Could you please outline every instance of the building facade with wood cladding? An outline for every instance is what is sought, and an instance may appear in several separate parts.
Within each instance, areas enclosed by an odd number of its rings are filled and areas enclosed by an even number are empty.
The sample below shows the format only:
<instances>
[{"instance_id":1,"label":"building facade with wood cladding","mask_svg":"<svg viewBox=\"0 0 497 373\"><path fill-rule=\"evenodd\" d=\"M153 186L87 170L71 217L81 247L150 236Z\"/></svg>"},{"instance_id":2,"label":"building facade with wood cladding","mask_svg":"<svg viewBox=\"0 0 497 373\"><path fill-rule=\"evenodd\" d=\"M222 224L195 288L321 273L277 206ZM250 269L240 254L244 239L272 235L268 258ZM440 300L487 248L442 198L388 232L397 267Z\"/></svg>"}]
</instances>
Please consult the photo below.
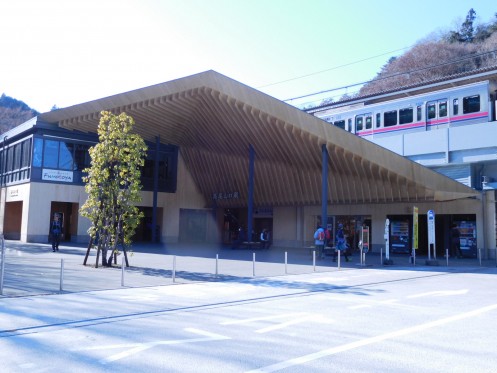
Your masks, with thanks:
<instances>
[{"instance_id":1,"label":"building facade with wood cladding","mask_svg":"<svg viewBox=\"0 0 497 373\"><path fill-rule=\"evenodd\" d=\"M207 242L231 245L240 228L254 233L245 240L256 240L263 229L270 230L272 245L283 247L303 247L313 242L313 234L317 224L326 225L332 232L338 223L345 224L351 245L357 245L359 228L368 225L373 251L384 246L385 219L390 218L403 223L390 232L408 247L412 238L410 233L401 233L409 223L415 206L423 217L429 211L437 211L437 252L443 252L451 215L462 214L474 216L477 222L476 238L480 242L496 241L484 227L488 200L482 202L481 193L377 145L329 124L325 121L213 71L208 71L191 76L45 113L2 135L0 226L6 238L30 242L47 242L50 218L56 211L64 215L64 239L76 242L88 242L89 221L79 215L79 208L86 199L81 171L89 165L88 148L98 140L96 133L101 111L124 112L135 119L134 130L144 138L149 148L146 164L142 172L143 196L140 206L146 216L135 237L135 241L186 242ZM426 230L420 220L420 251L425 245ZM488 255L495 255L495 248L485 248Z\"/></svg>"}]
</instances>

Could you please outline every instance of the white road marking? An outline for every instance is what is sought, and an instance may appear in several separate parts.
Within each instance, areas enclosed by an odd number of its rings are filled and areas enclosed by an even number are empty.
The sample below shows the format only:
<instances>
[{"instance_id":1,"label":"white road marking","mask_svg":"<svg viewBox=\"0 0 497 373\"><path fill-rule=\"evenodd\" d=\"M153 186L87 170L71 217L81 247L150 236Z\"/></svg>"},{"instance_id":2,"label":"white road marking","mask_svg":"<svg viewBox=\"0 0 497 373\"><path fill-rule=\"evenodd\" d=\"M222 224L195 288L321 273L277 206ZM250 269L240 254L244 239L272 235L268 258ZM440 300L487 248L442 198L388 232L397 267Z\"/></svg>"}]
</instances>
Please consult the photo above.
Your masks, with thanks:
<instances>
[{"instance_id":1,"label":"white road marking","mask_svg":"<svg viewBox=\"0 0 497 373\"><path fill-rule=\"evenodd\" d=\"M370 308L373 306L366 304L359 304L361 305L350 306L347 308L353 310L357 309L366 308Z\"/></svg>"},{"instance_id":2,"label":"white road marking","mask_svg":"<svg viewBox=\"0 0 497 373\"><path fill-rule=\"evenodd\" d=\"M221 324L219 325L227 325L240 324L251 323L257 321L269 320L282 318L286 318L306 315L306 313L299 313L279 314L277 315L265 316L253 318L238 320L231 320L219 323Z\"/></svg>"},{"instance_id":3,"label":"white road marking","mask_svg":"<svg viewBox=\"0 0 497 373\"><path fill-rule=\"evenodd\" d=\"M128 348L128 350L115 354L100 360L100 363L105 364L122 359L137 353L159 345L169 345L191 343L205 342L232 339L229 337L193 328L186 328L185 331L186 331L203 336L204 337L197 338L174 340L157 341L145 343L123 344L96 346L91 346L86 348L74 349L71 351L94 350L101 350L123 348Z\"/></svg>"},{"instance_id":4,"label":"white road marking","mask_svg":"<svg viewBox=\"0 0 497 373\"><path fill-rule=\"evenodd\" d=\"M285 328L289 326L305 322L330 323L334 321L321 315L314 315L310 314L296 319L291 320L271 326L264 328L256 330L256 332L261 334L276 330Z\"/></svg>"},{"instance_id":5,"label":"white road marking","mask_svg":"<svg viewBox=\"0 0 497 373\"><path fill-rule=\"evenodd\" d=\"M420 332L429 329L453 322L474 317L481 314L492 311L497 309L497 303L489 306L441 319L411 327L387 333L374 337L364 339L343 345L334 347L281 362L257 369L245 372L248 373L264 373L273 372L302 364L342 352L358 348L375 343L376 343L406 335Z\"/></svg>"},{"instance_id":6,"label":"white road marking","mask_svg":"<svg viewBox=\"0 0 497 373\"><path fill-rule=\"evenodd\" d=\"M455 290L451 291L452 290L442 291L435 291L417 294L412 295L405 297L408 298L417 298L424 297L441 296L462 295L467 293L469 289L463 289L459 290Z\"/></svg>"}]
</instances>

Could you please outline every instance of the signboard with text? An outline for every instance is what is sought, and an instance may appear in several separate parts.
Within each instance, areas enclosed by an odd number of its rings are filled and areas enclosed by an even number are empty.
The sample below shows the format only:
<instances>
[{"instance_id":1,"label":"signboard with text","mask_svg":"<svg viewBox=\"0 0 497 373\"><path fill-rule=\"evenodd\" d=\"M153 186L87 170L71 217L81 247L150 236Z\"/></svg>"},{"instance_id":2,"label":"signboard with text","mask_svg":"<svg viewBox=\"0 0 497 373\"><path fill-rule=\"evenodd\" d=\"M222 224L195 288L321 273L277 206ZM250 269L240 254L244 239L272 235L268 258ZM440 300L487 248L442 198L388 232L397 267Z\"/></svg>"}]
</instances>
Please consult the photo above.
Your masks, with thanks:
<instances>
[{"instance_id":1,"label":"signboard with text","mask_svg":"<svg viewBox=\"0 0 497 373\"><path fill-rule=\"evenodd\" d=\"M58 170L48 169L43 169L42 172L42 180L51 181L63 182L72 183L73 181L73 172L69 171Z\"/></svg>"}]
</instances>

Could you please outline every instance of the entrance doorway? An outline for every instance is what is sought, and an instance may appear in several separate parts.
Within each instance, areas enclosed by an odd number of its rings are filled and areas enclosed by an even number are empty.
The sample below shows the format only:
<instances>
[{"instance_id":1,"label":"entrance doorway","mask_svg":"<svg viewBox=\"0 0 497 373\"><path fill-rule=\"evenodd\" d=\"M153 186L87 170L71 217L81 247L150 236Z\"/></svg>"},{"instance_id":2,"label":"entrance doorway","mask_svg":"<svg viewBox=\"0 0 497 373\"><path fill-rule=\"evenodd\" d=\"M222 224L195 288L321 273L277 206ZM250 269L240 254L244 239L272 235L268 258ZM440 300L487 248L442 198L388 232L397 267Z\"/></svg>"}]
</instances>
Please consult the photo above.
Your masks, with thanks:
<instances>
[{"instance_id":1,"label":"entrance doorway","mask_svg":"<svg viewBox=\"0 0 497 373\"><path fill-rule=\"evenodd\" d=\"M135 242L152 242L153 236L152 232L153 232L152 222L153 222L153 207L139 207L139 210L144 213L144 218L140 222L136 230L132 240ZM161 224L163 216L163 208L157 206L157 211L156 224L155 231L156 237L160 242L162 233L161 228Z\"/></svg>"},{"instance_id":2,"label":"entrance doorway","mask_svg":"<svg viewBox=\"0 0 497 373\"><path fill-rule=\"evenodd\" d=\"M48 218L50 222L55 213L59 214L62 224L62 228L61 241L71 241L71 237L77 235L78 220L79 212L79 203L63 202L53 201L51 204L50 214Z\"/></svg>"},{"instance_id":3,"label":"entrance doorway","mask_svg":"<svg viewBox=\"0 0 497 373\"><path fill-rule=\"evenodd\" d=\"M23 201L18 201L14 202L5 202L4 234L4 238L10 240L20 240L21 229L22 221L22 213Z\"/></svg>"}]
</instances>

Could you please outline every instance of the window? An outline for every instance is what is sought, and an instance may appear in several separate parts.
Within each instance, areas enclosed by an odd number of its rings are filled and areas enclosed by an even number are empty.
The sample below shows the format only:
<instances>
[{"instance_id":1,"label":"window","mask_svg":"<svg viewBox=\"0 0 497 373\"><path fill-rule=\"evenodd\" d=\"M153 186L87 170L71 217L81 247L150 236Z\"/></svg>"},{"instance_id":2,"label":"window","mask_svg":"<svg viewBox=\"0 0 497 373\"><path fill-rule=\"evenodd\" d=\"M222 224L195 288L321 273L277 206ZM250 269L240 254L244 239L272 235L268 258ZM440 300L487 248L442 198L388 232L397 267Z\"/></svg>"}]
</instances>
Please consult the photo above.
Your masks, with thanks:
<instances>
[{"instance_id":1,"label":"window","mask_svg":"<svg viewBox=\"0 0 497 373\"><path fill-rule=\"evenodd\" d=\"M58 141L50 140L44 140L44 153L43 166L46 167L53 168L57 168L58 164L59 143Z\"/></svg>"},{"instance_id":2,"label":"window","mask_svg":"<svg viewBox=\"0 0 497 373\"><path fill-rule=\"evenodd\" d=\"M422 119L422 107L421 105L417 105L417 121L421 121Z\"/></svg>"},{"instance_id":3,"label":"window","mask_svg":"<svg viewBox=\"0 0 497 373\"><path fill-rule=\"evenodd\" d=\"M90 166L89 147L88 145L78 144L74 144L74 162L73 169L76 171L81 171Z\"/></svg>"},{"instance_id":4,"label":"window","mask_svg":"<svg viewBox=\"0 0 497 373\"><path fill-rule=\"evenodd\" d=\"M463 100L463 114L478 112L480 111L480 96L478 95L473 95L475 96L464 97Z\"/></svg>"},{"instance_id":5,"label":"window","mask_svg":"<svg viewBox=\"0 0 497 373\"><path fill-rule=\"evenodd\" d=\"M364 117L362 116L356 116L355 121L355 125L356 131L362 131L363 129L363 123Z\"/></svg>"},{"instance_id":6,"label":"window","mask_svg":"<svg viewBox=\"0 0 497 373\"><path fill-rule=\"evenodd\" d=\"M453 113L454 115L458 115L458 100L457 98L453 100Z\"/></svg>"},{"instance_id":7,"label":"window","mask_svg":"<svg viewBox=\"0 0 497 373\"><path fill-rule=\"evenodd\" d=\"M160 151L158 155L158 190L163 191L170 192L175 190L176 179L175 177L176 167L174 164L176 157L173 153ZM141 181L145 190L153 190L154 182L155 151L149 151L147 154L144 165L141 169Z\"/></svg>"},{"instance_id":8,"label":"window","mask_svg":"<svg viewBox=\"0 0 497 373\"><path fill-rule=\"evenodd\" d=\"M7 149L6 155L7 153L6 161L6 165L5 169L8 173L9 172L13 171L14 157L14 148L15 147L11 146Z\"/></svg>"},{"instance_id":9,"label":"window","mask_svg":"<svg viewBox=\"0 0 497 373\"><path fill-rule=\"evenodd\" d=\"M41 167L42 165L43 144L43 140L39 138L35 138L34 140L33 159L33 167Z\"/></svg>"},{"instance_id":10,"label":"window","mask_svg":"<svg viewBox=\"0 0 497 373\"><path fill-rule=\"evenodd\" d=\"M381 113L377 113L376 116L376 126L377 128L381 126Z\"/></svg>"},{"instance_id":11,"label":"window","mask_svg":"<svg viewBox=\"0 0 497 373\"><path fill-rule=\"evenodd\" d=\"M345 120L341 120L340 121L336 121L335 120L334 125L340 128L345 129Z\"/></svg>"},{"instance_id":12,"label":"window","mask_svg":"<svg viewBox=\"0 0 497 373\"><path fill-rule=\"evenodd\" d=\"M439 117L446 117L447 115L447 101L440 101L438 104L439 110L439 114L438 112Z\"/></svg>"},{"instance_id":13,"label":"window","mask_svg":"<svg viewBox=\"0 0 497 373\"><path fill-rule=\"evenodd\" d=\"M399 124L413 123L413 108L405 108L399 110Z\"/></svg>"},{"instance_id":14,"label":"window","mask_svg":"<svg viewBox=\"0 0 497 373\"><path fill-rule=\"evenodd\" d=\"M30 159L31 151L31 139L28 139L22 142L22 151L21 168L25 168L29 167L31 158Z\"/></svg>"},{"instance_id":15,"label":"window","mask_svg":"<svg viewBox=\"0 0 497 373\"><path fill-rule=\"evenodd\" d=\"M432 119L436 118L436 107L435 103L428 103L427 106L427 119Z\"/></svg>"},{"instance_id":16,"label":"window","mask_svg":"<svg viewBox=\"0 0 497 373\"><path fill-rule=\"evenodd\" d=\"M59 166L60 169L67 170L72 170L73 168L73 156L74 144L70 143L62 142L60 142Z\"/></svg>"},{"instance_id":17,"label":"window","mask_svg":"<svg viewBox=\"0 0 497 373\"><path fill-rule=\"evenodd\" d=\"M365 118L365 128L367 129L371 129L372 127L372 117L371 115L367 115Z\"/></svg>"},{"instance_id":18,"label":"window","mask_svg":"<svg viewBox=\"0 0 497 373\"><path fill-rule=\"evenodd\" d=\"M21 148L22 144L20 143L18 143L14 145L14 153L13 166L13 170L19 170L21 167Z\"/></svg>"},{"instance_id":19,"label":"window","mask_svg":"<svg viewBox=\"0 0 497 373\"><path fill-rule=\"evenodd\" d=\"M395 110L391 111L389 111L384 113L384 126L387 127L397 125L397 111Z\"/></svg>"}]
</instances>

